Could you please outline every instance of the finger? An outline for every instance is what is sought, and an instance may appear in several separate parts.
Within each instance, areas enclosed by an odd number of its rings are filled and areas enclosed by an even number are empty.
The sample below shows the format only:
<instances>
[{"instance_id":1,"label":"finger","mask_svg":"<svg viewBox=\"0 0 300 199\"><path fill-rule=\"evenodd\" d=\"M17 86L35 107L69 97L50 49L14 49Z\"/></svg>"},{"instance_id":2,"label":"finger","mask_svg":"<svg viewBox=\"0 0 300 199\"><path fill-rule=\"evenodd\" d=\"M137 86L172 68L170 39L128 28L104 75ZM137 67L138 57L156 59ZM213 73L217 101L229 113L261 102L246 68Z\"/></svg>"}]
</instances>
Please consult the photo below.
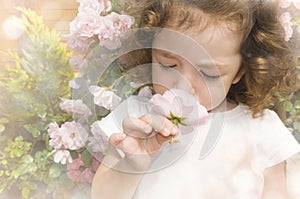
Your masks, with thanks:
<instances>
[{"instance_id":1,"label":"finger","mask_svg":"<svg viewBox=\"0 0 300 199\"><path fill-rule=\"evenodd\" d=\"M160 133L161 135L165 137L172 136L176 136L179 132L179 131L178 127L166 118L165 117L160 115L155 115L147 114L145 115L144 115L139 118L149 124L155 132Z\"/></svg>"},{"instance_id":2,"label":"finger","mask_svg":"<svg viewBox=\"0 0 300 199\"><path fill-rule=\"evenodd\" d=\"M109 141L114 147L119 148L119 147L123 140L124 141L126 137L126 134L122 133L115 133L113 134L109 137Z\"/></svg>"},{"instance_id":3,"label":"finger","mask_svg":"<svg viewBox=\"0 0 300 199\"><path fill-rule=\"evenodd\" d=\"M122 133L114 133L116 134L112 134L109 139L110 143L116 148L119 149L125 153L126 155L131 154L141 154L142 152L142 151L139 145L139 141L138 139L131 136L127 136L126 134Z\"/></svg>"},{"instance_id":4,"label":"finger","mask_svg":"<svg viewBox=\"0 0 300 199\"><path fill-rule=\"evenodd\" d=\"M171 139L175 137L172 135L168 136L164 136L160 134L156 134L156 141L159 145L163 145L165 142L169 142L170 140Z\"/></svg>"},{"instance_id":5,"label":"finger","mask_svg":"<svg viewBox=\"0 0 300 199\"><path fill-rule=\"evenodd\" d=\"M138 118L131 117L127 117L123 120L123 124L122 122L124 132L129 135L135 137L145 137L152 132L152 128L149 124L142 120Z\"/></svg>"}]
</instances>

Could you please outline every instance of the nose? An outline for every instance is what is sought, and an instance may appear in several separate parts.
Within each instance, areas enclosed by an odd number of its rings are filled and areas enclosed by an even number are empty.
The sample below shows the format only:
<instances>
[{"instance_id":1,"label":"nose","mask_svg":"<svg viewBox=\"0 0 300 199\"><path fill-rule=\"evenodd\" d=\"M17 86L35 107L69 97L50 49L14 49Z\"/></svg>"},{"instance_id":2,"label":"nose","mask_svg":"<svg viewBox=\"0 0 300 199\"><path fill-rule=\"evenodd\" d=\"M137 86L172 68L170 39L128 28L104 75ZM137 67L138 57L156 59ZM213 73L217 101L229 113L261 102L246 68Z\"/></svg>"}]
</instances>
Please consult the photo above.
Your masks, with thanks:
<instances>
[{"instance_id":1,"label":"nose","mask_svg":"<svg viewBox=\"0 0 300 199\"><path fill-rule=\"evenodd\" d=\"M197 73L194 68L190 68L193 66L183 66L181 71L177 71L179 72L178 75L179 75L178 80L175 87L178 89L184 90L188 92L193 95L195 95L196 86L196 82L199 81L195 78L201 78L194 73Z\"/></svg>"}]
</instances>

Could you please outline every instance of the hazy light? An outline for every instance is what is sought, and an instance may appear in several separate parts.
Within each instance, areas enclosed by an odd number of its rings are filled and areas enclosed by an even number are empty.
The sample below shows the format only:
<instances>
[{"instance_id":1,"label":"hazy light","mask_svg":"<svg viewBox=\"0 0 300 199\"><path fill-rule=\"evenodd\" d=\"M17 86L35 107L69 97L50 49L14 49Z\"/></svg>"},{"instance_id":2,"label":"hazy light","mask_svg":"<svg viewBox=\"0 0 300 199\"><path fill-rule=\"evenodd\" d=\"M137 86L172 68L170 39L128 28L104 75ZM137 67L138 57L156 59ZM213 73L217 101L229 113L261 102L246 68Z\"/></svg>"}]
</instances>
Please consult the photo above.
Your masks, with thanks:
<instances>
[{"instance_id":1,"label":"hazy light","mask_svg":"<svg viewBox=\"0 0 300 199\"><path fill-rule=\"evenodd\" d=\"M12 40L17 39L23 34L25 27L21 20L21 19L18 18L14 16L12 16L3 21L2 26L2 31L7 38Z\"/></svg>"}]
</instances>

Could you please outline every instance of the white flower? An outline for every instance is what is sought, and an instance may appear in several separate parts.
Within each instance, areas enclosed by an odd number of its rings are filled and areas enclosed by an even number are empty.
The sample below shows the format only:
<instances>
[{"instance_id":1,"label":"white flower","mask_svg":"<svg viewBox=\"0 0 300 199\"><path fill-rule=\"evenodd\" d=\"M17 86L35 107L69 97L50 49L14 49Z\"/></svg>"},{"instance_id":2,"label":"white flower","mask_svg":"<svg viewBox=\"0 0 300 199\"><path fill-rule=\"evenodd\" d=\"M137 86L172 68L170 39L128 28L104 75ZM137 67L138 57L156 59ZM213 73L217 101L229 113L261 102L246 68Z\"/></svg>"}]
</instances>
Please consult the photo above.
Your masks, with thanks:
<instances>
[{"instance_id":1,"label":"white flower","mask_svg":"<svg viewBox=\"0 0 300 199\"><path fill-rule=\"evenodd\" d=\"M114 108L120 104L121 100L122 99L113 92L105 88L100 87L96 86L91 86L90 85L89 90L94 97L94 103L99 106L101 106L109 110L113 110Z\"/></svg>"},{"instance_id":2,"label":"white flower","mask_svg":"<svg viewBox=\"0 0 300 199\"><path fill-rule=\"evenodd\" d=\"M66 164L67 162L72 163L73 161L71 157L70 152L67 150L56 150L58 151L53 151L50 153L54 153L54 162L57 163Z\"/></svg>"}]
</instances>

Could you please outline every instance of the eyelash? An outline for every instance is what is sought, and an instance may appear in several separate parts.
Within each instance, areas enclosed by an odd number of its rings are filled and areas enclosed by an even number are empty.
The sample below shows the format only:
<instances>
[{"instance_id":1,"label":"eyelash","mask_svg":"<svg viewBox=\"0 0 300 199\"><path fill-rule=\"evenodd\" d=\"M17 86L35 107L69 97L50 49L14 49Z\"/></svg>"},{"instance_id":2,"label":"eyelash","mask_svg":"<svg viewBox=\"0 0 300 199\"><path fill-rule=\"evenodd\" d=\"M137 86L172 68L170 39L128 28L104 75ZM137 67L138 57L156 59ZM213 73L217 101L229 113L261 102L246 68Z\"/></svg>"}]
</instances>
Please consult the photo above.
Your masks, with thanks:
<instances>
[{"instance_id":1,"label":"eyelash","mask_svg":"<svg viewBox=\"0 0 300 199\"><path fill-rule=\"evenodd\" d=\"M159 62L160 67L165 70L169 70L170 68L174 68L178 65L175 65L167 66L160 63Z\"/></svg>"},{"instance_id":2,"label":"eyelash","mask_svg":"<svg viewBox=\"0 0 300 199\"><path fill-rule=\"evenodd\" d=\"M202 71L200 71L200 73L205 79L212 80L218 80L220 77L220 75L209 75Z\"/></svg>"},{"instance_id":3,"label":"eyelash","mask_svg":"<svg viewBox=\"0 0 300 199\"><path fill-rule=\"evenodd\" d=\"M201 76L205 78L205 79L212 80L218 80L220 77L220 75L209 75L204 72L201 70L200 72ZM160 63L159 63L161 68L164 70L169 70L170 68L174 68L178 65L175 65L167 66Z\"/></svg>"}]
</instances>

